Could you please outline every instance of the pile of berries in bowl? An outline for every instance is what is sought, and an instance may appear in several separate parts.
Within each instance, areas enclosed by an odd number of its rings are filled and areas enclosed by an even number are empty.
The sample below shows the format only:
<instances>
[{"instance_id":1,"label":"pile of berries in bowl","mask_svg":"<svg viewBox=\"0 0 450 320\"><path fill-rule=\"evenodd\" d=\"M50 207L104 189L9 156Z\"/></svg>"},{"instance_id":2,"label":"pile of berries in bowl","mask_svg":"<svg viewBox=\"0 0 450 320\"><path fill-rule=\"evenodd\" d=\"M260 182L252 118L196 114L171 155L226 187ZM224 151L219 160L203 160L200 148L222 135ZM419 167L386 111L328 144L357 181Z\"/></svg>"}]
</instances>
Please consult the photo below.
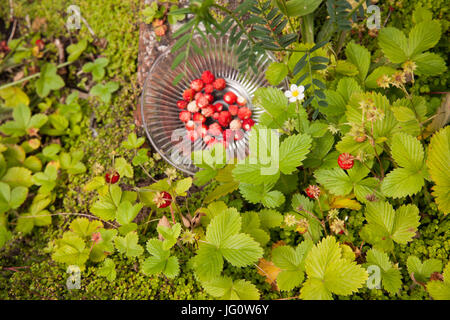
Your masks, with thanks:
<instances>
[{"instance_id":1,"label":"pile of berries in bowl","mask_svg":"<svg viewBox=\"0 0 450 320\"><path fill-rule=\"evenodd\" d=\"M217 143L223 143L225 147L229 146L230 142L241 140L244 136L244 131L249 131L255 123L252 117L252 112L248 105L246 99L227 89L227 84L225 79L221 78L216 78L211 71L207 70L202 73L201 78L192 80L189 87L183 92L181 100L177 101L177 106L180 110L179 115L179 119L184 123L188 139L193 142L202 139L206 146L210 147Z\"/></svg>"}]
</instances>

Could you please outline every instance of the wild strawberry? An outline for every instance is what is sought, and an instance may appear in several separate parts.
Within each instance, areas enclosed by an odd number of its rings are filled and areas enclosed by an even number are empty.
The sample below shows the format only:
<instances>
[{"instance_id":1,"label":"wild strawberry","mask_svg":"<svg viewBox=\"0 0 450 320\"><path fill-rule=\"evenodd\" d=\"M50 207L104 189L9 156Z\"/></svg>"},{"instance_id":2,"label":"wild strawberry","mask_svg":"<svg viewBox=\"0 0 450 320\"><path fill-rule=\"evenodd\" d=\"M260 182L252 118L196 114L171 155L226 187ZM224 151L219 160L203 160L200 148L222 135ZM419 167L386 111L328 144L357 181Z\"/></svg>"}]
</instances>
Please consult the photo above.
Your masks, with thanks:
<instances>
[{"instance_id":1,"label":"wild strawberry","mask_svg":"<svg viewBox=\"0 0 450 320\"><path fill-rule=\"evenodd\" d=\"M205 71L204 71L201 77L204 83L207 84L212 84L215 80L215 76L210 72L212 71L207 70Z\"/></svg>"},{"instance_id":2,"label":"wild strawberry","mask_svg":"<svg viewBox=\"0 0 450 320\"><path fill-rule=\"evenodd\" d=\"M196 91L196 92L200 92L203 88L204 84L202 80L200 79L196 79L192 81L190 85L190 88Z\"/></svg>"},{"instance_id":3,"label":"wild strawberry","mask_svg":"<svg viewBox=\"0 0 450 320\"><path fill-rule=\"evenodd\" d=\"M221 112L220 112L218 121L221 126L223 127L227 127L231 121L231 115L229 111L223 111Z\"/></svg>"},{"instance_id":4,"label":"wild strawberry","mask_svg":"<svg viewBox=\"0 0 450 320\"><path fill-rule=\"evenodd\" d=\"M195 99L196 101L201 97L203 96L203 93L201 92L197 92L194 97L194 101Z\"/></svg>"},{"instance_id":5,"label":"wild strawberry","mask_svg":"<svg viewBox=\"0 0 450 320\"><path fill-rule=\"evenodd\" d=\"M107 172L105 175L105 181L110 184L114 184L117 183L120 177L120 175L117 171L113 170L112 172Z\"/></svg>"},{"instance_id":6,"label":"wild strawberry","mask_svg":"<svg viewBox=\"0 0 450 320\"><path fill-rule=\"evenodd\" d=\"M185 110L181 111L179 115L179 119L183 122L189 122L187 121L191 120L191 113L188 111Z\"/></svg>"},{"instance_id":7,"label":"wild strawberry","mask_svg":"<svg viewBox=\"0 0 450 320\"><path fill-rule=\"evenodd\" d=\"M205 116L204 116L200 113L196 112L198 113L194 113L193 118L194 122L197 123L204 123L206 120Z\"/></svg>"},{"instance_id":8,"label":"wild strawberry","mask_svg":"<svg viewBox=\"0 0 450 320\"><path fill-rule=\"evenodd\" d=\"M188 102L193 100L195 93L196 92L192 89L186 89L183 93L183 99Z\"/></svg>"},{"instance_id":9,"label":"wild strawberry","mask_svg":"<svg viewBox=\"0 0 450 320\"><path fill-rule=\"evenodd\" d=\"M220 115L220 113L218 112L214 112L212 116L212 117L214 120L218 120Z\"/></svg>"},{"instance_id":10,"label":"wild strawberry","mask_svg":"<svg viewBox=\"0 0 450 320\"><path fill-rule=\"evenodd\" d=\"M205 92L204 97L207 98L208 102L211 103L214 101L214 96L210 93L206 93Z\"/></svg>"},{"instance_id":11,"label":"wild strawberry","mask_svg":"<svg viewBox=\"0 0 450 320\"><path fill-rule=\"evenodd\" d=\"M202 114L206 117L210 117L214 114L214 110L213 106L209 105L205 107L201 110Z\"/></svg>"},{"instance_id":12,"label":"wild strawberry","mask_svg":"<svg viewBox=\"0 0 450 320\"><path fill-rule=\"evenodd\" d=\"M6 41L1 41L0 44L0 52L8 53L10 50L9 46L8 46Z\"/></svg>"},{"instance_id":13,"label":"wild strawberry","mask_svg":"<svg viewBox=\"0 0 450 320\"><path fill-rule=\"evenodd\" d=\"M246 119L242 121L242 128L247 131L251 130L251 129L255 123L253 119L249 118L250 119Z\"/></svg>"},{"instance_id":14,"label":"wild strawberry","mask_svg":"<svg viewBox=\"0 0 450 320\"><path fill-rule=\"evenodd\" d=\"M240 107L241 105L241 107L246 105L247 102L246 99L241 96L238 96L236 102Z\"/></svg>"},{"instance_id":15,"label":"wild strawberry","mask_svg":"<svg viewBox=\"0 0 450 320\"><path fill-rule=\"evenodd\" d=\"M211 84L206 84L204 88L204 92L207 93L212 93L214 90L214 86Z\"/></svg>"},{"instance_id":16,"label":"wild strawberry","mask_svg":"<svg viewBox=\"0 0 450 320\"><path fill-rule=\"evenodd\" d=\"M163 192L158 192L156 193L154 198L153 201L158 208L164 208L168 207L171 203L172 201L172 197L168 192L162 191Z\"/></svg>"},{"instance_id":17,"label":"wild strawberry","mask_svg":"<svg viewBox=\"0 0 450 320\"><path fill-rule=\"evenodd\" d=\"M199 108L196 101L191 101L187 106L187 110L192 113L198 112Z\"/></svg>"},{"instance_id":18,"label":"wild strawberry","mask_svg":"<svg viewBox=\"0 0 450 320\"><path fill-rule=\"evenodd\" d=\"M37 39L35 43L36 45L39 49L40 50L42 51L43 50L45 46L44 42L40 39Z\"/></svg>"},{"instance_id":19,"label":"wild strawberry","mask_svg":"<svg viewBox=\"0 0 450 320\"><path fill-rule=\"evenodd\" d=\"M191 131L187 131L187 135L188 139L192 141L193 142L194 142L199 138L199 134L198 134L197 130L189 130Z\"/></svg>"},{"instance_id":20,"label":"wild strawberry","mask_svg":"<svg viewBox=\"0 0 450 320\"><path fill-rule=\"evenodd\" d=\"M354 164L354 157L348 153L343 153L341 154L340 154L337 160L338 162L339 167L345 170L348 170L352 168Z\"/></svg>"},{"instance_id":21,"label":"wild strawberry","mask_svg":"<svg viewBox=\"0 0 450 320\"><path fill-rule=\"evenodd\" d=\"M221 103L217 103L213 105L214 108L216 112L221 112L223 109L223 104Z\"/></svg>"},{"instance_id":22,"label":"wild strawberry","mask_svg":"<svg viewBox=\"0 0 450 320\"><path fill-rule=\"evenodd\" d=\"M185 126L187 130L194 130L195 126L195 122L192 120L188 120L190 121L187 121Z\"/></svg>"},{"instance_id":23,"label":"wild strawberry","mask_svg":"<svg viewBox=\"0 0 450 320\"><path fill-rule=\"evenodd\" d=\"M232 116L236 116L238 113L239 107L236 105L229 105L228 110L231 114Z\"/></svg>"},{"instance_id":24,"label":"wild strawberry","mask_svg":"<svg viewBox=\"0 0 450 320\"><path fill-rule=\"evenodd\" d=\"M185 109L187 107L188 103L184 100L181 100L177 101L177 107L180 109Z\"/></svg>"},{"instance_id":25,"label":"wild strawberry","mask_svg":"<svg viewBox=\"0 0 450 320\"><path fill-rule=\"evenodd\" d=\"M208 131L208 127L204 124L202 124L202 125L198 127L198 132L200 136L201 138L202 136L202 138L206 136Z\"/></svg>"},{"instance_id":26,"label":"wild strawberry","mask_svg":"<svg viewBox=\"0 0 450 320\"><path fill-rule=\"evenodd\" d=\"M305 190L308 197L315 199L318 199L320 195L321 192L319 187L315 185L309 185L307 189Z\"/></svg>"},{"instance_id":27,"label":"wild strawberry","mask_svg":"<svg viewBox=\"0 0 450 320\"><path fill-rule=\"evenodd\" d=\"M251 118L252 113L249 108L245 107L241 107L238 111L238 114L237 114L240 119L243 120Z\"/></svg>"},{"instance_id":28,"label":"wild strawberry","mask_svg":"<svg viewBox=\"0 0 450 320\"><path fill-rule=\"evenodd\" d=\"M202 108L205 107L210 104L210 103L207 97L206 98L204 94L202 97L201 97L196 101L198 108Z\"/></svg>"},{"instance_id":29,"label":"wild strawberry","mask_svg":"<svg viewBox=\"0 0 450 320\"><path fill-rule=\"evenodd\" d=\"M225 94L223 97L224 101L228 104L233 104L235 103L237 98L236 94L234 94L234 93L230 91L226 93Z\"/></svg>"},{"instance_id":30,"label":"wild strawberry","mask_svg":"<svg viewBox=\"0 0 450 320\"><path fill-rule=\"evenodd\" d=\"M239 119L235 119L231 121L229 126L231 130L237 130L241 129L241 121Z\"/></svg>"},{"instance_id":31,"label":"wild strawberry","mask_svg":"<svg viewBox=\"0 0 450 320\"><path fill-rule=\"evenodd\" d=\"M215 89L219 91L224 90L226 87L226 82L223 78L220 78L216 79L213 83L214 89Z\"/></svg>"},{"instance_id":32,"label":"wild strawberry","mask_svg":"<svg viewBox=\"0 0 450 320\"><path fill-rule=\"evenodd\" d=\"M218 123L214 122L209 127L208 131L212 136L216 136L217 137L221 135L223 130L222 129L220 125Z\"/></svg>"}]
</instances>

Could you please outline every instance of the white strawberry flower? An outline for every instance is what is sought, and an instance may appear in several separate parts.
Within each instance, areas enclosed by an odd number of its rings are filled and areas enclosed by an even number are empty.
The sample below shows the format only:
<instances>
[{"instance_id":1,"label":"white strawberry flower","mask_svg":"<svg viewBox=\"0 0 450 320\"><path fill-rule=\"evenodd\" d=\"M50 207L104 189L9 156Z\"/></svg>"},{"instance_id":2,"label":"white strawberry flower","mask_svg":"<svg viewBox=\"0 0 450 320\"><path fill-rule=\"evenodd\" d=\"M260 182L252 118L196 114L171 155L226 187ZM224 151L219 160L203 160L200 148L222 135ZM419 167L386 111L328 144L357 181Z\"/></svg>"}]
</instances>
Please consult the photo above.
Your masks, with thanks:
<instances>
[{"instance_id":1,"label":"white strawberry flower","mask_svg":"<svg viewBox=\"0 0 450 320\"><path fill-rule=\"evenodd\" d=\"M293 103L291 102L301 101L303 100L305 96L304 93L305 89L304 86L298 86L294 84L293 83L290 87L290 90L286 90L285 92L285 96L289 99L289 102Z\"/></svg>"}]
</instances>

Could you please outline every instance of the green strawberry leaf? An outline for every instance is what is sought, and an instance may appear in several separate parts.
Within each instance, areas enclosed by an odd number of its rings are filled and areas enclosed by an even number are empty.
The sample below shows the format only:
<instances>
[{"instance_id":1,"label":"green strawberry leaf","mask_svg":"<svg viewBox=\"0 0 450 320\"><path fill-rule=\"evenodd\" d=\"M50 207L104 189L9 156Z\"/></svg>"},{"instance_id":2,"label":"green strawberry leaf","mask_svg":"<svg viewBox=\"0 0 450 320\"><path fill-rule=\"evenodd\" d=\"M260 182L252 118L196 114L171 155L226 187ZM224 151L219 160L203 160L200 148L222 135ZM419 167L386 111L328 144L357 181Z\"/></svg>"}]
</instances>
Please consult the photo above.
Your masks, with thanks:
<instances>
[{"instance_id":1,"label":"green strawberry leaf","mask_svg":"<svg viewBox=\"0 0 450 320\"><path fill-rule=\"evenodd\" d=\"M109 258L106 258L101 267L97 270L97 273L99 276L106 277L107 280L111 282L115 280L116 278L117 272L116 274L115 264L113 260Z\"/></svg>"},{"instance_id":2,"label":"green strawberry leaf","mask_svg":"<svg viewBox=\"0 0 450 320\"><path fill-rule=\"evenodd\" d=\"M334 237L328 236L310 250L305 261L305 269L308 277L300 291L300 298L308 300L332 300L333 294L342 295L349 295L356 291L363 286L368 277L366 270L354 262L343 257L341 247Z\"/></svg>"},{"instance_id":3,"label":"green strawberry leaf","mask_svg":"<svg viewBox=\"0 0 450 320\"><path fill-rule=\"evenodd\" d=\"M395 268L392 263L391 263L387 254L383 252L376 249L372 249L367 252L366 259L368 265L375 265L379 267L380 271L381 281L384 289L390 293L394 294L398 293L401 287L402 283L402 277L399 269Z\"/></svg>"},{"instance_id":4,"label":"green strawberry leaf","mask_svg":"<svg viewBox=\"0 0 450 320\"><path fill-rule=\"evenodd\" d=\"M147 250L151 255L150 257L146 259L142 265L142 272L147 275L156 275L162 273L169 278L175 278L179 273L179 264L178 259L174 256L170 256L170 252L168 250L164 250L163 246L163 242L157 239L149 239L146 246Z\"/></svg>"},{"instance_id":5,"label":"green strawberry leaf","mask_svg":"<svg viewBox=\"0 0 450 320\"><path fill-rule=\"evenodd\" d=\"M51 90L56 90L61 89L65 84L63 80L57 73L57 68L54 64L47 63L41 68L40 77L36 82L36 91L41 98L47 97Z\"/></svg>"},{"instance_id":6,"label":"green strawberry leaf","mask_svg":"<svg viewBox=\"0 0 450 320\"><path fill-rule=\"evenodd\" d=\"M109 61L107 58L97 58L94 62L90 62L85 64L82 68L83 72L87 73L91 72L93 77L93 81L98 81L102 80L105 74L105 67L108 65Z\"/></svg>"},{"instance_id":7,"label":"green strawberry leaf","mask_svg":"<svg viewBox=\"0 0 450 320\"><path fill-rule=\"evenodd\" d=\"M272 250L272 258L274 265L281 269L281 270L277 277L277 284L281 291L289 291L300 285L304 281L305 263L305 259L308 253L314 245L311 240L306 240L301 243L295 249L288 246L279 246Z\"/></svg>"},{"instance_id":8,"label":"green strawberry leaf","mask_svg":"<svg viewBox=\"0 0 450 320\"><path fill-rule=\"evenodd\" d=\"M85 50L86 50L88 43L87 39L82 39L82 40L75 44L72 44L67 47L67 51L69 54L68 58L68 62L72 62L78 59Z\"/></svg>"},{"instance_id":9,"label":"green strawberry leaf","mask_svg":"<svg viewBox=\"0 0 450 320\"><path fill-rule=\"evenodd\" d=\"M203 282L201 283L207 293L214 297L219 298L225 300L259 300L259 293L255 285L245 280L238 280L234 281L229 277L218 277L210 281Z\"/></svg>"},{"instance_id":10,"label":"green strawberry leaf","mask_svg":"<svg viewBox=\"0 0 450 320\"><path fill-rule=\"evenodd\" d=\"M90 91L90 95L99 97L101 101L105 103L109 103L111 99L112 93L113 93L119 89L119 84L115 82L109 82L104 85L99 83L100 84L95 85Z\"/></svg>"},{"instance_id":11,"label":"green strawberry leaf","mask_svg":"<svg viewBox=\"0 0 450 320\"><path fill-rule=\"evenodd\" d=\"M420 219L419 210L416 206L411 204L401 206L395 211L389 202L368 202L367 205L365 215L368 224L364 226L361 232L361 237L366 241L374 245L374 247L385 251L389 251L393 249L394 243L405 244L411 241L416 234Z\"/></svg>"},{"instance_id":12,"label":"green strawberry leaf","mask_svg":"<svg viewBox=\"0 0 450 320\"><path fill-rule=\"evenodd\" d=\"M119 252L130 258L132 257L136 257L141 256L144 250L138 243L138 236L136 232L130 232L124 237L118 236L114 238L114 242L116 247Z\"/></svg>"}]
</instances>

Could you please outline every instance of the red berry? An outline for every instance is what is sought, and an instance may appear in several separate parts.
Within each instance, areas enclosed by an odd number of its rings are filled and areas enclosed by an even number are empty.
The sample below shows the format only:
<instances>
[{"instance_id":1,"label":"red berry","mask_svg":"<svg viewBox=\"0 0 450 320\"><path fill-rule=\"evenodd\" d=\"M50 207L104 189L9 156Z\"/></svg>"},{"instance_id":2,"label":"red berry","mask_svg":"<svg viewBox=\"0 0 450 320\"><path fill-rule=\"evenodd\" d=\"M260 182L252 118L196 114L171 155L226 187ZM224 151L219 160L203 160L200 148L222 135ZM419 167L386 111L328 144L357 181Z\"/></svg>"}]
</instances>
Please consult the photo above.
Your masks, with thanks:
<instances>
[{"instance_id":1,"label":"red berry","mask_svg":"<svg viewBox=\"0 0 450 320\"><path fill-rule=\"evenodd\" d=\"M221 135L223 130L222 129L220 125L218 123L214 122L209 126L209 130L208 131L212 136L216 136L217 137Z\"/></svg>"},{"instance_id":2,"label":"red berry","mask_svg":"<svg viewBox=\"0 0 450 320\"><path fill-rule=\"evenodd\" d=\"M185 109L187 107L188 103L184 100L181 100L177 101L177 107L180 109Z\"/></svg>"},{"instance_id":3,"label":"red berry","mask_svg":"<svg viewBox=\"0 0 450 320\"><path fill-rule=\"evenodd\" d=\"M158 192L155 197L155 202L158 208L165 208L169 206L171 204L172 200L172 196L167 192L163 191L164 192Z\"/></svg>"},{"instance_id":4,"label":"red berry","mask_svg":"<svg viewBox=\"0 0 450 320\"><path fill-rule=\"evenodd\" d=\"M216 79L213 83L214 89L215 89L219 91L224 90L226 87L226 82L223 78L220 78Z\"/></svg>"},{"instance_id":5,"label":"red berry","mask_svg":"<svg viewBox=\"0 0 450 320\"><path fill-rule=\"evenodd\" d=\"M206 120L205 116L204 116L200 113L196 112L198 113L194 113L193 118L194 122L197 123L204 123Z\"/></svg>"},{"instance_id":6,"label":"red berry","mask_svg":"<svg viewBox=\"0 0 450 320\"><path fill-rule=\"evenodd\" d=\"M239 107L236 105L229 105L228 110L231 114L231 115L236 116L238 113Z\"/></svg>"},{"instance_id":7,"label":"red berry","mask_svg":"<svg viewBox=\"0 0 450 320\"><path fill-rule=\"evenodd\" d=\"M245 107L241 107L238 111L238 114L237 114L240 119L243 120L251 118L252 113L249 108Z\"/></svg>"},{"instance_id":8,"label":"red berry","mask_svg":"<svg viewBox=\"0 0 450 320\"><path fill-rule=\"evenodd\" d=\"M247 131L248 131L252 128L255 123L253 119L249 118L250 119L246 119L242 121L242 128Z\"/></svg>"},{"instance_id":9,"label":"red berry","mask_svg":"<svg viewBox=\"0 0 450 320\"><path fill-rule=\"evenodd\" d=\"M228 104L234 104L236 102L237 98L236 94L234 94L234 93L230 91L226 93L225 94L223 97L224 101Z\"/></svg>"},{"instance_id":10,"label":"red berry","mask_svg":"<svg viewBox=\"0 0 450 320\"><path fill-rule=\"evenodd\" d=\"M116 171L115 170L112 172L107 172L105 175L105 181L110 184L114 184L117 183L120 177L120 174Z\"/></svg>"},{"instance_id":11,"label":"red berry","mask_svg":"<svg viewBox=\"0 0 450 320\"><path fill-rule=\"evenodd\" d=\"M199 137L197 130L189 130L191 131L187 131L187 135L188 139L189 139L193 142L195 142Z\"/></svg>"},{"instance_id":12,"label":"red berry","mask_svg":"<svg viewBox=\"0 0 450 320\"><path fill-rule=\"evenodd\" d=\"M340 154L337 161L338 161L338 163L339 167L345 170L348 170L352 168L354 164L354 157L351 155L347 153L343 153L341 154Z\"/></svg>"},{"instance_id":13,"label":"red berry","mask_svg":"<svg viewBox=\"0 0 450 320\"><path fill-rule=\"evenodd\" d=\"M209 105L205 107L202 110L202 114L206 117L210 117L214 114L214 110L213 106Z\"/></svg>"},{"instance_id":14,"label":"red berry","mask_svg":"<svg viewBox=\"0 0 450 320\"><path fill-rule=\"evenodd\" d=\"M231 121L229 126L230 126L231 131L232 130L237 130L241 129L241 121L239 119L235 119Z\"/></svg>"},{"instance_id":15,"label":"red berry","mask_svg":"<svg viewBox=\"0 0 450 320\"><path fill-rule=\"evenodd\" d=\"M192 89L186 89L183 93L183 99L188 102L193 100L195 93L196 92Z\"/></svg>"},{"instance_id":16,"label":"red berry","mask_svg":"<svg viewBox=\"0 0 450 320\"><path fill-rule=\"evenodd\" d=\"M220 112L218 121L221 126L223 127L227 127L231 121L231 115L229 111L223 111L221 112Z\"/></svg>"},{"instance_id":17,"label":"red berry","mask_svg":"<svg viewBox=\"0 0 450 320\"><path fill-rule=\"evenodd\" d=\"M196 101L201 97L203 96L203 93L201 92L197 92L194 97L194 101L195 99Z\"/></svg>"},{"instance_id":18,"label":"red berry","mask_svg":"<svg viewBox=\"0 0 450 320\"><path fill-rule=\"evenodd\" d=\"M200 79L196 79L192 81L190 85L190 88L196 91L196 92L200 92L203 88L204 84L202 80Z\"/></svg>"},{"instance_id":19,"label":"red berry","mask_svg":"<svg viewBox=\"0 0 450 320\"><path fill-rule=\"evenodd\" d=\"M223 109L223 104L221 103L217 103L213 105L216 112L221 112Z\"/></svg>"},{"instance_id":20,"label":"red berry","mask_svg":"<svg viewBox=\"0 0 450 320\"><path fill-rule=\"evenodd\" d=\"M202 136L202 138L206 136L208 131L208 127L204 124L203 124L198 128L198 132L200 136L201 138Z\"/></svg>"},{"instance_id":21,"label":"red berry","mask_svg":"<svg viewBox=\"0 0 450 320\"><path fill-rule=\"evenodd\" d=\"M186 122L186 126L185 124L187 130L194 130L195 126L195 125L194 121L190 120Z\"/></svg>"},{"instance_id":22,"label":"red berry","mask_svg":"<svg viewBox=\"0 0 450 320\"><path fill-rule=\"evenodd\" d=\"M37 39L35 43L35 44L38 46L39 50L43 50L45 46L44 42L40 39Z\"/></svg>"},{"instance_id":23,"label":"red berry","mask_svg":"<svg viewBox=\"0 0 450 320\"><path fill-rule=\"evenodd\" d=\"M205 71L204 71L201 77L204 83L207 84L212 84L215 80L215 76L210 72L212 71L207 70Z\"/></svg>"},{"instance_id":24,"label":"red berry","mask_svg":"<svg viewBox=\"0 0 450 320\"><path fill-rule=\"evenodd\" d=\"M246 99L240 96L238 96L236 101L238 105L242 107L243 106L245 106L247 102Z\"/></svg>"},{"instance_id":25,"label":"red berry","mask_svg":"<svg viewBox=\"0 0 450 320\"><path fill-rule=\"evenodd\" d=\"M209 99L204 95L198 99L197 102L196 101L198 107L201 108L205 107L210 104Z\"/></svg>"},{"instance_id":26,"label":"red berry","mask_svg":"<svg viewBox=\"0 0 450 320\"><path fill-rule=\"evenodd\" d=\"M195 113L199 111L199 107L197 106L197 102L195 101L191 101L187 106L187 110L192 113Z\"/></svg>"},{"instance_id":27,"label":"red berry","mask_svg":"<svg viewBox=\"0 0 450 320\"><path fill-rule=\"evenodd\" d=\"M214 90L214 86L211 84L206 84L204 88L204 92L207 93L212 93Z\"/></svg>"},{"instance_id":28,"label":"red berry","mask_svg":"<svg viewBox=\"0 0 450 320\"><path fill-rule=\"evenodd\" d=\"M191 113L189 111L183 110L185 111L181 111L179 115L179 119L183 122L189 122L187 121L191 120Z\"/></svg>"},{"instance_id":29,"label":"red berry","mask_svg":"<svg viewBox=\"0 0 450 320\"><path fill-rule=\"evenodd\" d=\"M6 40L5 42L4 40L0 42L0 52L8 53L10 50L9 45L8 47Z\"/></svg>"},{"instance_id":30,"label":"red berry","mask_svg":"<svg viewBox=\"0 0 450 320\"><path fill-rule=\"evenodd\" d=\"M218 120L220 115L220 113L218 112L214 112L216 113L213 113L212 117L214 120Z\"/></svg>"},{"instance_id":31,"label":"red berry","mask_svg":"<svg viewBox=\"0 0 450 320\"><path fill-rule=\"evenodd\" d=\"M208 101L210 103L212 103L214 101L214 97L213 95L209 93L205 93L204 96Z\"/></svg>"},{"instance_id":32,"label":"red berry","mask_svg":"<svg viewBox=\"0 0 450 320\"><path fill-rule=\"evenodd\" d=\"M318 199L320 195L320 188L318 186L314 185L309 185L307 189L305 190L308 197L315 199Z\"/></svg>"}]
</instances>

